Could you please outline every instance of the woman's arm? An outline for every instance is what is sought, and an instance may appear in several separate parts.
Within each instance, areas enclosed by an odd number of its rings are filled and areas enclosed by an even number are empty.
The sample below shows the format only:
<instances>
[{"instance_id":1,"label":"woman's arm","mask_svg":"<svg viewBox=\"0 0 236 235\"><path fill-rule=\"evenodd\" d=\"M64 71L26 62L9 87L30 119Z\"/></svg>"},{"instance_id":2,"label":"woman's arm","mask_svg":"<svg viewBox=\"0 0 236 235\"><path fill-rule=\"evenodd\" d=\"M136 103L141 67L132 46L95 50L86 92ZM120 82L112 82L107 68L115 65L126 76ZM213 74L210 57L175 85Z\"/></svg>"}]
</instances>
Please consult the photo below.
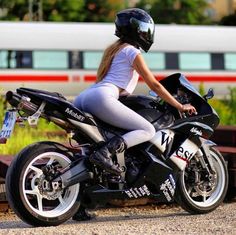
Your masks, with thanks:
<instances>
[{"instance_id":1,"label":"woman's arm","mask_svg":"<svg viewBox=\"0 0 236 235\"><path fill-rule=\"evenodd\" d=\"M176 100L155 78L154 76L147 66L141 54L138 54L135 59L133 63L133 66L134 68L144 80L151 90L155 91L161 98L171 105L178 109L179 111L184 112L186 111L190 113L188 114L196 113L196 110L192 105L188 104L183 105Z\"/></svg>"}]
</instances>

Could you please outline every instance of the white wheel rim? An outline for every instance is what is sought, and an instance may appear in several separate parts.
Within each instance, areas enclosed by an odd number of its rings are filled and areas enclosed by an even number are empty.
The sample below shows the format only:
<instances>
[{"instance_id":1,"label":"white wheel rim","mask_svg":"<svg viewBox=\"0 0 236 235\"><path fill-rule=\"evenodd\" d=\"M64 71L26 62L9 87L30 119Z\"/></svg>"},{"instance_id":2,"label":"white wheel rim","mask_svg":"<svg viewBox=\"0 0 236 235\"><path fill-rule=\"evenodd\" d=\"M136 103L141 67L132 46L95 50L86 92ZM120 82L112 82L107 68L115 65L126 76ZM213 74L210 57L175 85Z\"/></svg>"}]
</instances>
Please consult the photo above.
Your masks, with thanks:
<instances>
[{"instance_id":1,"label":"white wheel rim","mask_svg":"<svg viewBox=\"0 0 236 235\"><path fill-rule=\"evenodd\" d=\"M216 203L220 198L221 197L225 187L221 187L225 185L226 181L225 175L224 172L224 167L222 163L216 153L212 151L210 151L213 163L217 162L219 164L214 164L215 169L217 174L217 185L212 194L207 198L202 197L202 201L198 201L193 199L194 198L190 196L186 188L185 182L184 185L184 189L187 196L191 202L200 207L205 208L210 207Z\"/></svg>"},{"instance_id":2,"label":"white wheel rim","mask_svg":"<svg viewBox=\"0 0 236 235\"><path fill-rule=\"evenodd\" d=\"M65 189L64 193L54 200L48 200L43 197L38 188L36 184L36 179L43 175L42 170L34 165L37 161L41 160L45 162L45 159L49 159L48 160L45 165L49 165L56 161L64 168L72 161L68 157L62 154L55 152L47 152L39 155L30 162L24 172L22 184L23 194L24 199L26 203L30 208L34 212L41 216L51 218L60 216L64 214L70 210L74 204L77 198L79 191L79 183ZM35 174L31 180L26 177L30 174ZM55 203L57 199L55 207L51 206L47 205L51 202ZM29 188L30 184L30 189L26 187L26 182ZM34 199L33 203L31 197L35 198Z\"/></svg>"}]
</instances>

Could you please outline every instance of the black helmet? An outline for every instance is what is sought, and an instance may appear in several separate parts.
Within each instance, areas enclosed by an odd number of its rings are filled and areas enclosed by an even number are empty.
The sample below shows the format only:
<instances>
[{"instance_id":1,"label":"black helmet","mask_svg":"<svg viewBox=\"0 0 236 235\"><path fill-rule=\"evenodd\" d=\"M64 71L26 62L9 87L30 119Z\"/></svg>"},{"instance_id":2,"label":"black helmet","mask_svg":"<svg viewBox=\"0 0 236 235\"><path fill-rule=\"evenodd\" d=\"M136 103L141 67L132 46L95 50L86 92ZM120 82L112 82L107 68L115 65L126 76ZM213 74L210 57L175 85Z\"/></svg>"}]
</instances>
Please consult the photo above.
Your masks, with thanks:
<instances>
[{"instance_id":1,"label":"black helmet","mask_svg":"<svg viewBox=\"0 0 236 235\"><path fill-rule=\"evenodd\" d=\"M126 42L127 42L134 45L135 46L140 47L146 52L148 51L153 43L154 39L154 35L155 27L154 22L152 18L148 13L141 9L137 8L129 8L131 9L126 9L121 11L117 13L115 22L116 28L115 35Z\"/></svg>"}]
</instances>

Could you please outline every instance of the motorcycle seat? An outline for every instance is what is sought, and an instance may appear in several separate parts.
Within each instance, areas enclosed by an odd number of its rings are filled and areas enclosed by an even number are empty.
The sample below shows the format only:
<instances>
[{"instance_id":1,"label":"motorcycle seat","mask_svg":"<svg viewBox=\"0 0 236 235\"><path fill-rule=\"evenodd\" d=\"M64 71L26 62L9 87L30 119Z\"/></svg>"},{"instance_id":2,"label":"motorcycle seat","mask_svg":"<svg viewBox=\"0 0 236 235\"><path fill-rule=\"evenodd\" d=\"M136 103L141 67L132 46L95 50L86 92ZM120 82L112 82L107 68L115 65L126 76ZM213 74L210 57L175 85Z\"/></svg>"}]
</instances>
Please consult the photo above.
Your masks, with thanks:
<instances>
[{"instance_id":1,"label":"motorcycle seat","mask_svg":"<svg viewBox=\"0 0 236 235\"><path fill-rule=\"evenodd\" d=\"M23 93L21 92L28 93L32 93L30 92L37 93L48 95L53 97L58 98L65 100L67 100L63 95L57 92L51 92L43 90L28 88L19 88L18 90L17 88L17 93Z\"/></svg>"}]
</instances>

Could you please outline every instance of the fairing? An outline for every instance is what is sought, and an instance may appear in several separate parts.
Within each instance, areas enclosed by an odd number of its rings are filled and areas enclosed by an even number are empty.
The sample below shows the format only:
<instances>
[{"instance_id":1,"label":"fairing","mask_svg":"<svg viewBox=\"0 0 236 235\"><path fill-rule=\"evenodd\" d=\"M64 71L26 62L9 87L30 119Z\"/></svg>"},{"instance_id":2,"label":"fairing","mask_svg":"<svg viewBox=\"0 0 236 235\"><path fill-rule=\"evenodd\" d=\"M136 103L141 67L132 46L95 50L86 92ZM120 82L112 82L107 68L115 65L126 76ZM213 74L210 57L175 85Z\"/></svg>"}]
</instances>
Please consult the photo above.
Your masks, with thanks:
<instances>
[{"instance_id":1,"label":"fairing","mask_svg":"<svg viewBox=\"0 0 236 235\"><path fill-rule=\"evenodd\" d=\"M180 91L185 93L188 99L187 103L191 103L196 109L197 111L197 115L193 115L188 117L188 118L176 120L176 124L178 124L184 122L197 122L205 124L212 128L214 130L218 126L219 122L219 117L216 112L207 102L200 94L191 84L186 78L183 74L177 73L172 75L171 75L160 81L160 82L172 95L177 96Z\"/></svg>"}]
</instances>

